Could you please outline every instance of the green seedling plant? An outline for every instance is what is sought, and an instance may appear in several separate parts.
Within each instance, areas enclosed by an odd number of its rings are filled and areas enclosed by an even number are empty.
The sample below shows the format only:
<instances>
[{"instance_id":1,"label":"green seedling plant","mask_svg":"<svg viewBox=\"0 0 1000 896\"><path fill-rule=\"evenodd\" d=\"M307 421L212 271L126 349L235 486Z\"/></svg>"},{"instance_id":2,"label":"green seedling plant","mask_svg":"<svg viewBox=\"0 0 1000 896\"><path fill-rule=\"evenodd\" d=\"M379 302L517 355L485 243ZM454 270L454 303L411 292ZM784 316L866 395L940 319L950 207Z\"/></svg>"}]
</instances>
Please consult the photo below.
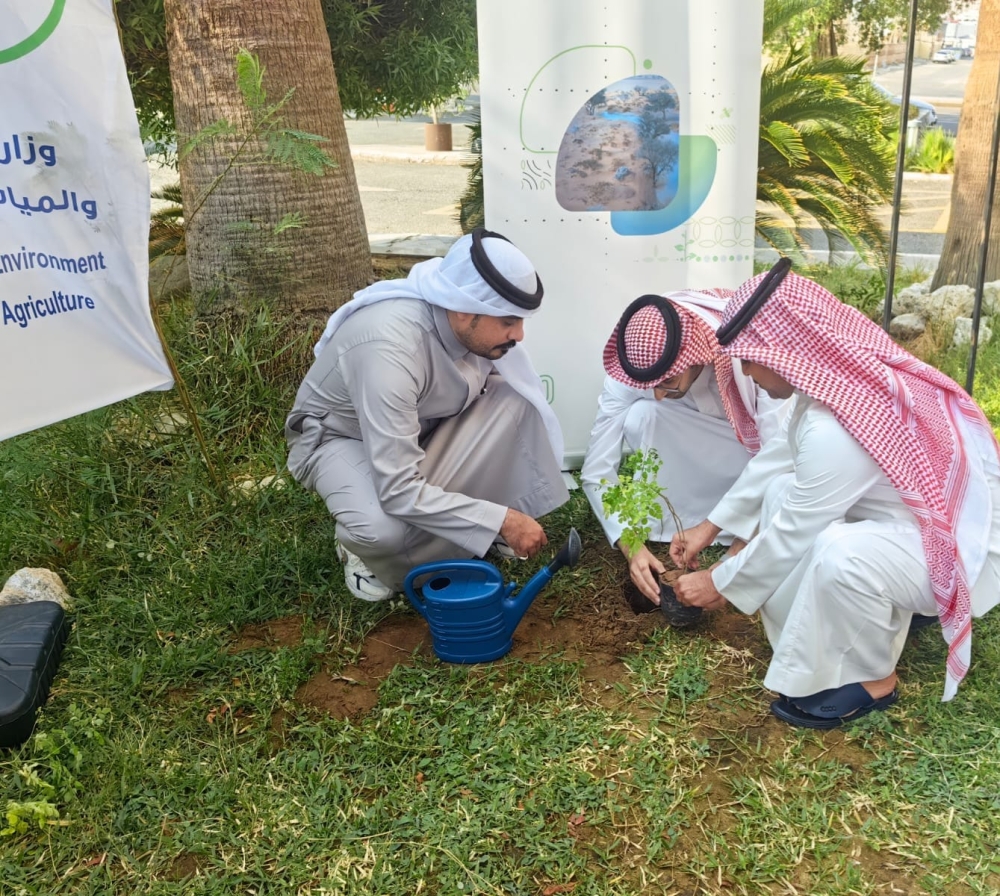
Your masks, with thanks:
<instances>
[{"instance_id":1,"label":"green seedling plant","mask_svg":"<svg viewBox=\"0 0 1000 896\"><path fill-rule=\"evenodd\" d=\"M33 829L44 830L48 823L59 820L59 812L50 802L42 800L21 802L8 801L5 815L6 821L6 826L0 829L0 837L10 837L22 835Z\"/></svg>"},{"instance_id":2,"label":"green seedling plant","mask_svg":"<svg viewBox=\"0 0 1000 896\"><path fill-rule=\"evenodd\" d=\"M616 514L624 528L620 540L630 557L645 545L650 535L653 520L662 520L663 506L671 515L679 532L684 528L656 478L662 462L656 449L637 450L627 458L620 469L617 483L612 485L605 479L601 482L602 487L608 486L601 497L605 512L609 515Z\"/></svg>"},{"instance_id":3,"label":"green seedling plant","mask_svg":"<svg viewBox=\"0 0 1000 896\"><path fill-rule=\"evenodd\" d=\"M85 788L79 777L90 751L103 745L105 739L103 732L109 720L109 711L102 707L89 713L72 703L68 711L69 720L64 727L39 730L33 735L29 760L23 763L17 771L18 781L12 791L25 799L7 799L5 811L6 824L0 827L0 839L18 837L35 830L43 830L63 817L59 807L75 800Z\"/></svg>"},{"instance_id":4,"label":"green seedling plant","mask_svg":"<svg viewBox=\"0 0 1000 896\"><path fill-rule=\"evenodd\" d=\"M178 160L182 161L201 146L223 139L237 139L237 146L220 172L193 202L191 208L182 208L179 183L169 187L158 196L174 203L151 220L150 257L171 256L170 264L165 264L158 288L149 293L162 295L180 258L187 250L186 233L209 199L237 166L265 164L318 177L339 166L321 144L329 142L328 138L289 127L284 116L285 109L295 91L294 86L275 102L269 102L264 83L265 69L258 57L245 47L236 53L235 68L236 82L248 114L248 124L240 124L220 119L202 129L178 148ZM238 261L237 270L259 265L262 258L275 278L286 277L283 260L285 252L277 241L284 233L308 226L308 219L301 211L288 212L273 226L251 221L236 222L229 229L230 251ZM163 332L157 302L150 301L151 312L181 401L216 487L221 488L222 480L216 469L222 463L209 449L197 413Z\"/></svg>"}]
</instances>

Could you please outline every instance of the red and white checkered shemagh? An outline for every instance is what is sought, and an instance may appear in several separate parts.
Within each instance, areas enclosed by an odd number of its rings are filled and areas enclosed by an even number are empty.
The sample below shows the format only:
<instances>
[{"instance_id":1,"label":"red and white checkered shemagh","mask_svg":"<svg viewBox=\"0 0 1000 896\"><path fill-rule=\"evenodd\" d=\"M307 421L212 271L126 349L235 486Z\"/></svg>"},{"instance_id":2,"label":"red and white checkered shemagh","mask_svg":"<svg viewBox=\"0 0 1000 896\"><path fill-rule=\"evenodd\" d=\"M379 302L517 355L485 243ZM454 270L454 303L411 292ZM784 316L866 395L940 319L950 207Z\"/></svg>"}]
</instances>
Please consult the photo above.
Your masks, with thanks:
<instances>
[{"instance_id":1,"label":"red and white checkered shemagh","mask_svg":"<svg viewBox=\"0 0 1000 896\"><path fill-rule=\"evenodd\" d=\"M881 328L814 282L790 272L740 333L722 351L732 357L756 362L778 373L797 390L828 406L842 425L874 459L918 521L943 631L949 645L945 699L950 699L968 669L971 656L971 620L970 587L956 541L957 522L970 485L970 466L957 423L960 416L971 429L981 429L996 452L997 448L990 425L977 405L954 381L899 347ZM751 296L764 274L743 283L725 309L723 324L728 323Z\"/></svg>"},{"instance_id":2,"label":"red and white checkered shemagh","mask_svg":"<svg viewBox=\"0 0 1000 896\"><path fill-rule=\"evenodd\" d=\"M726 415L739 440L750 453L756 453L761 445L755 420L744 404L737 389L731 360L722 354L713 327L703 318L685 306L685 302L696 305L717 319L719 314L701 303L706 298L728 300L735 294L729 289L707 289L672 292L665 295L677 312L681 323L681 344L676 360L656 383L639 381L629 376L622 367L617 352L618 325L613 331L604 348L603 365L607 374L617 381L637 389L648 390L664 380L677 376L692 366L714 364L717 379ZM650 305L639 310L629 321L625 336L625 348L628 360L636 367L649 368L661 359L667 340L666 324L663 315L655 306Z\"/></svg>"}]
</instances>

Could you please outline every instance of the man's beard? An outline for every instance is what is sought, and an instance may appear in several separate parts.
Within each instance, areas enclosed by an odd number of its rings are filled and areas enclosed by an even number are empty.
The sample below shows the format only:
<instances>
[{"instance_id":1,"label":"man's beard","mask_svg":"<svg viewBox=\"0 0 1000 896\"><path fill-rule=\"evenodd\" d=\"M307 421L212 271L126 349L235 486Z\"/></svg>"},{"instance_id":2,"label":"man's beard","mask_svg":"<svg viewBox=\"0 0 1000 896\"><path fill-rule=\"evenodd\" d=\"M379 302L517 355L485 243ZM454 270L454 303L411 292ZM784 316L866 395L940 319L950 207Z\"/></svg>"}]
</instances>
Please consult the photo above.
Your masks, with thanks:
<instances>
[{"instance_id":1,"label":"man's beard","mask_svg":"<svg viewBox=\"0 0 1000 896\"><path fill-rule=\"evenodd\" d=\"M518 343L512 339L510 342L499 345L493 348L493 352L499 352L502 357L510 350L514 348Z\"/></svg>"}]
</instances>

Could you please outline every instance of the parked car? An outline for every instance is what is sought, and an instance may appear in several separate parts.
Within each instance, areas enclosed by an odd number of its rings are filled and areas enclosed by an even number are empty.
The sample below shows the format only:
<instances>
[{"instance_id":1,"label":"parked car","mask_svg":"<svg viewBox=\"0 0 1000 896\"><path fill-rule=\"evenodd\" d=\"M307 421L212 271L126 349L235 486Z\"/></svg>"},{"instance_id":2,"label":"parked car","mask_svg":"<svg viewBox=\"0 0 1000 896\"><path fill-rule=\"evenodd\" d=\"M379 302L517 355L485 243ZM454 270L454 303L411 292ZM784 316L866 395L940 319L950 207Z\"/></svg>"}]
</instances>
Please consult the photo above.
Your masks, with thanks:
<instances>
[{"instance_id":1,"label":"parked car","mask_svg":"<svg viewBox=\"0 0 1000 896\"><path fill-rule=\"evenodd\" d=\"M910 112L907 120L916 119L922 128L928 128L936 125L938 118L935 107L931 104L921 100L915 99L911 95L910 102ZM901 97L895 95L878 83L872 82L874 88L888 100L898 106L901 102Z\"/></svg>"},{"instance_id":2,"label":"parked car","mask_svg":"<svg viewBox=\"0 0 1000 896\"><path fill-rule=\"evenodd\" d=\"M954 62L955 60L950 50L944 49L939 49L931 56L931 62L949 64Z\"/></svg>"}]
</instances>

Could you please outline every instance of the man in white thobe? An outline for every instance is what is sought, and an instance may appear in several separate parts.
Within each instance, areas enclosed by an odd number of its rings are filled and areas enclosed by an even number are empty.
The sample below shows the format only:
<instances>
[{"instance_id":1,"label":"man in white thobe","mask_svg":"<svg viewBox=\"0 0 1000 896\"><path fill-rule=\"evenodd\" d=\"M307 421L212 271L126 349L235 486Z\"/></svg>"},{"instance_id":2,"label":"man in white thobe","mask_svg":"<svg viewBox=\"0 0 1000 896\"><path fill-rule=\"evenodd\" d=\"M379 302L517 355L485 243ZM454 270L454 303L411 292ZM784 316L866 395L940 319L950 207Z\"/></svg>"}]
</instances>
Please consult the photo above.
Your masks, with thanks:
<instances>
[{"instance_id":1,"label":"man in white thobe","mask_svg":"<svg viewBox=\"0 0 1000 896\"><path fill-rule=\"evenodd\" d=\"M953 697L971 657L971 621L1000 602L1000 461L990 426L979 409L955 383L895 345L879 327L811 281L790 273L784 264L742 286L731 301L718 334L725 353L742 360L745 371L773 396L795 398L784 434L763 448L703 523L676 536L670 554L681 567L697 568L697 554L723 527L748 540L746 546L710 569L681 576L675 587L680 602L712 610L728 601L745 613L759 612L774 653L763 684L780 695L771 705L772 713L793 725L826 729L890 705L898 699L896 667L913 615L938 616L949 649L944 699Z\"/></svg>"},{"instance_id":2,"label":"man in white thobe","mask_svg":"<svg viewBox=\"0 0 1000 896\"><path fill-rule=\"evenodd\" d=\"M545 400L543 387L522 346L523 319L539 308L543 288L529 260L501 235L480 230L457 241L446 256L416 265L405 280L385 281L362 291L331 317L286 424L290 471L297 480L320 495L335 518L338 546L349 591L363 600L383 600L398 590L411 567L434 560L482 556L496 542L518 556L532 556L547 543L538 519L569 498L561 473L562 443L558 423Z\"/></svg>"},{"instance_id":3,"label":"man in white thobe","mask_svg":"<svg viewBox=\"0 0 1000 896\"><path fill-rule=\"evenodd\" d=\"M655 448L661 460L657 481L671 507L661 506L661 517L649 519L651 542L668 542L676 532L675 514L684 528L701 520L734 482L758 448L779 430L786 403L771 399L721 353L714 335L731 290L691 290L639 298L629 306L607 342L603 358L606 376L581 473L582 486L611 546L618 547L627 558L632 582L650 601L659 602L659 577L666 567L646 546L632 553L621 541L622 526L617 516L605 513L602 496L617 479L623 455ZM730 538L723 534L719 539L728 545Z\"/></svg>"}]
</instances>

